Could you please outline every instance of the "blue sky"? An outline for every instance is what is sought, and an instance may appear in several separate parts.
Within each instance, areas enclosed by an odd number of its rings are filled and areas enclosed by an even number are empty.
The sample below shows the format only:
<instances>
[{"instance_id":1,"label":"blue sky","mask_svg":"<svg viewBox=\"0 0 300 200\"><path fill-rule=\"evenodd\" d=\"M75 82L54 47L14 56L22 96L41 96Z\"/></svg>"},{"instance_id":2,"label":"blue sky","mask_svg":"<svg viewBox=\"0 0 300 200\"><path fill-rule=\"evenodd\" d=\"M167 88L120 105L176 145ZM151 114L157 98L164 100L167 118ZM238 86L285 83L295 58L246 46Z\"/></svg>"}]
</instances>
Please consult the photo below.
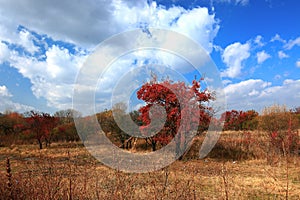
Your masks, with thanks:
<instances>
[{"instance_id":1,"label":"blue sky","mask_svg":"<svg viewBox=\"0 0 300 200\"><path fill-rule=\"evenodd\" d=\"M275 103L284 104L291 108L300 106L300 33L299 12L300 2L291 0L205 0L185 1L181 0L133 1L127 0L97 1L89 0L81 2L68 1L56 2L52 1L40 2L29 0L0 1L0 112L11 110L22 112L33 109L52 113L58 110L71 108L73 91L77 73L87 57L99 43L113 35L139 27L153 27L169 29L183 34L199 43L210 55L220 72L229 109L254 109L258 111L265 107ZM131 67L133 62L130 56L125 60L121 60L118 68L109 70L106 78L104 87L108 90L114 88L113 84L120 74L124 73ZM175 69L185 74L191 81L194 73L185 69L180 64ZM100 107L108 107L107 95L103 94Z\"/></svg>"}]
</instances>

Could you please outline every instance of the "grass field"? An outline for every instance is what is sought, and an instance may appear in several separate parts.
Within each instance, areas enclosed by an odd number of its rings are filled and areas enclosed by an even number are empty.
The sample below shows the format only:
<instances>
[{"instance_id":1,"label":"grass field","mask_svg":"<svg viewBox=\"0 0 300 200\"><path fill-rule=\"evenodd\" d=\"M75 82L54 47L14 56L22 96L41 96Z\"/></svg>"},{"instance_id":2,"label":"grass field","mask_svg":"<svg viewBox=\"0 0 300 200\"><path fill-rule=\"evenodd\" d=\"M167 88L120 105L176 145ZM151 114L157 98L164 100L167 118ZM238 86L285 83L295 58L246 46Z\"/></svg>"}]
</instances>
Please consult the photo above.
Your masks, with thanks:
<instances>
[{"instance_id":1,"label":"grass field","mask_svg":"<svg viewBox=\"0 0 300 200\"><path fill-rule=\"evenodd\" d=\"M264 153L264 144L252 142L246 146L241 135L227 133L222 135L218 143L206 159L197 159L201 137L182 161L177 161L165 168L155 172L140 174L129 174L108 168L93 158L81 143L54 143L48 149L38 150L37 145L14 145L0 148L0 199L287 199L300 199L300 157L296 155L283 156L272 154L272 163ZM10 162L11 173L7 173L7 157Z\"/></svg>"}]
</instances>

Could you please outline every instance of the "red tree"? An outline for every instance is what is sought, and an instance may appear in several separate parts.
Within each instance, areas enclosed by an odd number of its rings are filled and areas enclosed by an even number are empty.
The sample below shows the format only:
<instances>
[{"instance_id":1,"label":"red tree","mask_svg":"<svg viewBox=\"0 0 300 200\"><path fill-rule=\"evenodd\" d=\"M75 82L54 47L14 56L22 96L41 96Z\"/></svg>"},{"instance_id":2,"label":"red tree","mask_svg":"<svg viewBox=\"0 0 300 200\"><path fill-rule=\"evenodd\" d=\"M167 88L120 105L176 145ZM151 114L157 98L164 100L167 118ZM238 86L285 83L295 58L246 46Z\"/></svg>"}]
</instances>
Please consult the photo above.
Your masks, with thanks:
<instances>
[{"instance_id":1,"label":"red tree","mask_svg":"<svg viewBox=\"0 0 300 200\"><path fill-rule=\"evenodd\" d=\"M257 112L253 110L244 111L230 110L232 111L227 111L224 113L223 113L222 117L224 120L224 130L237 130L235 131L242 130L252 130L257 128L257 126L258 122L257 122L256 118L258 115L258 113Z\"/></svg>"},{"instance_id":2,"label":"red tree","mask_svg":"<svg viewBox=\"0 0 300 200\"><path fill-rule=\"evenodd\" d=\"M53 138L52 140L56 141L60 140L65 141L78 141L79 139L79 137L77 133L75 123L73 122L68 122L70 123L66 123L60 124L54 128L53 133Z\"/></svg>"},{"instance_id":3,"label":"red tree","mask_svg":"<svg viewBox=\"0 0 300 200\"><path fill-rule=\"evenodd\" d=\"M6 135L12 134L17 132L16 126L21 123L22 123L23 117L22 115L16 112L11 112L0 116L0 136L3 132L5 136Z\"/></svg>"},{"instance_id":4,"label":"red tree","mask_svg":"<svg viewBox=\"0 0 300 200\"><path fill-rule=\"evenodd\" d=\"M161 113L154 111L150 112L150 108L154 105L162 106L166 112L166 119L163 128L154 136L146 138L151 141L152 149L155 152L157 143L164 145L166 144L175 137L177 156L180 152L180 150L184 150L189 141L186 137L190 130L204 131L208 127L210 120L212 108L208 106L208 102L214 99L212 93L207 90L200 91L200 81L193 80L191 87L182 82L174 82L167 80L159 82L154 78L153 80L143 85L137 93L137 98L145 101L146 105L139 110L141 113L140 118L143 123L140 129L142 133L151 131L149 127L155 119L160 117ZM179 134L178 133L178 128L183 125ZM190 123L185 123L187 121Z\"/></svg>"},{"instance_id":5,"label":"red tree","mask_svg":"<svg viewBox=\"0 0 300 200\"><path fill-rule=\"evenodd\" d=\"M50 115L47 113L42 113L33 111L29 111L31 112L27 113L28 117L25 118L25 122L23 126L24 133L30 133L34 135L35 139L37 139L37 140L39 144L39 148L42 149L42 143L44 139L46 143L46 146L50 144L51 140L51 131L55 128L58 123L59 119Z\"/></svg>"}]
</instances>

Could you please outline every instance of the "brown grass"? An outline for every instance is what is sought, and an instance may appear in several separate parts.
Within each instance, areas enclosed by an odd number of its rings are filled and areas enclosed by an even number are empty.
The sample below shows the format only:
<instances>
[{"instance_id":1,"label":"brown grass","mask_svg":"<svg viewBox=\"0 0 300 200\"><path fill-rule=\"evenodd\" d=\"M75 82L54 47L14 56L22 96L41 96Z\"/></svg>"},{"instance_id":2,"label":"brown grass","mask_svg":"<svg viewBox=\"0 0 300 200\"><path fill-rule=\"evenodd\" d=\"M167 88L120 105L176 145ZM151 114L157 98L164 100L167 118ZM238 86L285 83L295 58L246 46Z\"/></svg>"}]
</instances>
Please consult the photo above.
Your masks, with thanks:
<instances>
[{"instance_id":1,"label":"brown grass","mask_svg":"<svg viewBox=\"0 0 300 200\"><path fill-rule=\"evenodd\" d=\"M183 161L177 161L163 170L142 174L127 174L108 168L95 160L80 143L61 143L53 144L49 149L37 150L36 145L18 145L0 148L0 199L130 199L258 199L285 199L287 180L289 199L300 199L300 157L290 155L287 160L284 156L274 156L272 164L268 164L264 151L263 142L252 142L249 146L245 141L243 133L229 132L222 135L217 145L207 158L202 160L196 158L202 138L198 138ZM6 157L9 157L11 172L11 191L8 190L7 164ZM288 163L288 176L286 176L286 159Z\"/></svg>"}]
</instances>

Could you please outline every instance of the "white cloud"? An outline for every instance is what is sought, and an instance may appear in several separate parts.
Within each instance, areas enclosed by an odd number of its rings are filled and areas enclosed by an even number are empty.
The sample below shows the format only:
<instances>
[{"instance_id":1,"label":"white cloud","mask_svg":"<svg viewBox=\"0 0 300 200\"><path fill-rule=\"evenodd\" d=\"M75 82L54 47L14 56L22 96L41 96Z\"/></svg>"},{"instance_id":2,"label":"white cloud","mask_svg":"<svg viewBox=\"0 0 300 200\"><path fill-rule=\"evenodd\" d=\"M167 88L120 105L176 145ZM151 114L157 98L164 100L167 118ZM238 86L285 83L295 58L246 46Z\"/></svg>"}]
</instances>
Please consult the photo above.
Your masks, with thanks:
<instances>
[{"instance_id":1,"label":"white cloud","mask_svg":"<svg viewBox=\"0 0 300 200\"><path fill-rule=\"evenodd\" d=\"M235 78L241 75L241 71L243 67L242 64L243 61L250 57L250 44L248 43L242 44L238 42L235 43L230 45L226 47L222 55L223 62L227 65L228 68L224 71L222 72L222 76L225 77Z\"/></svg>"},{"instance_id":2,"label":"white cloud","mask_svg":"<svg viewBox=\"0 0 300 200\"><path fill-rule=\"evenodd\" d=\"M222 53L224 51L222 47L218 45L214 44L214 46L213 47L216 52L218 52Z\"/></svg>"},{"instance_id":3,"label":"white cloud","mask_svg":"<svg viewBox=\"0 0 300 200\"><path fill-rule=\"evenodd\" d=\"M260 64L267 60L267 59L271 58L271 55L270 55L264 51L261 51L257 53L256 56L257 56L257 60L258 64Z\"/></svg>"},{"instance_id":4,"label":"white cloud","mask_svg":"<svg viewBox=\"0 0 300 200\"><path fill-rule=\"evenodd\" d=\"M0 86L0 96L3 97L11 97L12 96L9 92L6 86L4 85L2 86Z\"/></svg>"},{"instance_id":5,"label":"white cloud","mask_svg":"<svg viewBox=\"0 0 300 200\"><path fill-rule=\"evenodd\" d=\"M199 7L188 10L178 6L174 6L168 9L161 6L157 6L155 2L149 5L144 3L142 7L130 7L121 1L115 1L115 7L114 16L115 20L119 25L123 29L140 27L145 28L150 27L170 29L171 30L176 31L190 37L203 46L204 49L211 53L213 46L213 41L219 29L217 22L214 15L210 15L207 8L203 8Z\"/></svg>"},{"instance_id":6,"label":"white cloud","mask_svg":"<svg viewBox=\"0 0 300 200\"><path fill-rule=\"evenodd\" d=\"M28 0L16 0L14 1L2 1L0 9L1 14L0 23L5 27L4 32L0 33L0 38L3 39L11 38L10 34L14 33L19 25L22 25L37 32L45 33L52 36L53 38L65 41L74 42L83 45L97 44L97 43L115 32L119 28L112 25L111 20L113 12L112 8L113 4L109 1L94 1L92 0L75 2L71 0L52 2L54 1L39 2Z\"/></svg>"},{"instance_id":7,"label":"white cloud","mask_svg":"<svg viewBox=\"0 0 300 200\"><path fill-rule=\"evenodd\" d=\"M271 38L270 42L273 42L278 41L284 43L286 43L286 40L282 39L280 35L278 34L275 35L275 36Z\"/></svg>"},{"instance_id":8,"label":"white cloud","mask_svg":"<svg viewBox=\"0 0 300 200\"><path fill-rule=\"evenodd\" d=\"M16 28L21 25L39 33L44 33L55 39L74 43L80 47L91 48L112 35L129 29L148 26L160 28L167 28L178 31L189 36L201 44L210 52L212 47L212 42L218 31L217 21L214 19L214 15L210 15L207 8L196 8L189 10L179 7L172 7L168 9L157 5L154 1L150 6L146 0L136 1L109 0L99 1L90 0L73 2L75 1L70 0L55 2L51 1L43 2L37 2L29 0L17 0L13 1L2 1L0 8L0 21L1 27L0 40L16 41L19 35L11 34L16 32ZM25 46L30 47L30 43L27 43L26 34L21 33L25 40Z\"/></svg>"},{"instance_id":9,"label":"white cloud","mask_svg":"<svg viewBox=\"0 0 300 200\"><path fill-rule=\"evenodd\" d=\"M271 102L281 104L285 104L290 107L294 107L298 105L299 105L300 91L300 80L295 80L288 79L284 80L282 85L278 86L275 86L267 88L261 93L260 98L266 102L268 101ZM277 95L280 94L280 97Z\"/></svg>"},{"instance_id":10,"label":"white cloud","mask_svg":"<svg viewBox=\"0 0 300 200\"><path fill-rule=\"evenodd\" d=\"M248 80L242 81L238 83L229 84L225 88L226 97L228 105L228 110L232 109L243 110L256 109L254 110L261 111L265 106L269 106L275 103L280 104L284 104L291 108L299 105L300 91L300 80L295 80L287 79L283 81L282 85L276 86L272 86L270 82L267 82L260 79L250 79Z\"/></svg>"},{"instance_id":11,"label":"white cloud","mask_svg":"<svg viewBox=\"0 0 300 200\"><path fill-rule=\"evenodd\" d=\"M264 82L263 80L259 79L250 79L237 83L229 84L229 85L224 88L226 89L224 89L227 96L233 95L236 94L244 96L242 97L247 97L250 92L254 90L252 89L258 88L262 89L272 84L269 82Z\"/></svg>"},{"instance_id":12,"label":"white cloud","mask_svg":"<svg viewBox=\"0 0 300 200\"><path fill-rule=\"evenodd\" d=\"M73 55L66 49L58 47L54 45L46 51L45 55L47 56L45 60L41 61L33 57L27 57L19 56L16 52L12 52L9 61L23 76L31 81L33 94L38 98L43 97L47 100L48 106L54 107L60 109L70 108L73 90L73 86L76 76L78 70L87 56L79 54Z\"/></svg>"},{"instance_id":13,"label":"white cloud","mask_svg":"<svg viewBox=\"0 0 300 200\"><path fill-rule=\"evenodd\" d=\"M288 42L284 47L289 50L290 49L291 49L295 46L300 46L300 37L297 38L293 40L289 40Z\"/></svg>"},{"instance_id":14,"label":"white cloud","mask_svg":"<svg viewBox=\"0 0 300 200\"><path fill-rule=\"evenodd\" d=\"M299 69L300 67L300 61L299 59L296 63L296 65Z\"/></svg>"},{"instance_id":15,"label":"white cloud","mask_svg":"<svg viewBox=\"0 0 300 200\"><path fill-rule=\"evenodd\" d=\"M262 42L263 38L261 35L259 35L255 38L254 43L256 44L260 47L264 46L264 43Z\"/></svg>"},{"instance_id":16,"label":"white cloud","mask_svg":"<svg viewBox=\"0 0 300 200\"><path fill-rule=\"evenodd\" d=\"M234 109L239 110L243 110L256 109L258 105L256 101L257 98L260 92L271 84L260 79L251 79L243 81L242 81L238 83L234 83L227 85L224 89L228 106L228 110Z\"/></svg>"},{"instance_id":17,"label":"white cloud","mask_svg":"<svg viewBox=\"0 0 300 200\"><path fill-rule=\"evenodd\" d=\"M251 96L255 96L259 94L260 93L256 90L254 89L247 95Z\"/></svg>"},{"instance_id":18,"label":"white cloud","mask_svg":"<svg viewBox=\"0 0 300 200\"><path fill-rule=\"evenodd\" d=\"M1 85L3 86L0 86L0 97L1 101L0 108L0 112L3 112L8 110L15 111L23 112L31 110L33 110L33 107L29 106L14 102L11 99L13 96L9 91L5 85Z\"/></svg>"},{"instance_id":19,"label":"white cloud","mask_svg":"<svg viewBox=\"0 0 300 200\"><path fill-rule=\"evenodd\" d=\"M0 64L1 64L7 60L9 56L10 52L9 54L9 50L6 44L5 44L0 41Z\"/></svg>"},{"instance_id":20,"label":"white cloud","mask_svg":"<svg viewBox=\"0 0 300 200\"><path fill-rule=\"evenodd\" d=\"M29 79L32 85L31 89L34 95L39 98L46 98L48 106L60 109L71 107L74 82L78 71L87 56L79 52L71 53L69 50L50 43L45 45L45 52L41 52L36 43L45 43L44 39L39 39L30 32L34 31L42 37L50 37L54 40L60 40L73 43L78 48L84 47L86 49L92 48L100 42L114 34L130 29L152 27L163 28L177 31L189 37L203 46L207 52L211 52L213 48L213 41L219 29L218 22L213 14L209 14L208 9L199 7L188 10L181 7L175 6L167 9L161 6L157 6L155 2L149 5L146 0L138 1L123 1L119 0L107 1L100 1L88 0L83 2L65 1L55 2L49 1L41 3L28 0L18 0L14 1L5 1L1 3L0 10L0 26L1 30L0 35L0 40L9 42L10 44L21 45L25 49L32 54L39 51L39 58L21 54L15 51L9 51L6 45L1 42L0 51L0 61L8 61L12 67L16 68L24 77ZM119 71L120 73L128 70L128 65L123 63ZM118 77L113 72L108 75L110 80L115 81ZM126 44L136 40L134 37L129 40L123 40ZM107 81L106 88L111 90L111 81ZM26 28L16 31L20 25ZM183 66L184 63L179 63L177 66ZM160 58L158 54L156 58ZM173 61L178 64L178 61Z\"/></svg>"},{"instance_id":21,"label":"white cloud","mask_svg":"<svg viewBox=\"0 0 300 200\"><path fill-rule=\"evenodd\" d=\"M279 51L278 53L278 57L281 59L290 57L287 55L287 54L282 51Z\"/></svg>"},{"instance_id":22,"label":"white cloud","mask_svg":"<svg viewBox=\"0 0 300 200\"><path fill-rule=\"evenodd\" d=\"M223 80L222 79L222 83L223 85L227 85L231 83L232 83L232 81L227 79Z\"/></svg>"},{"instance_id":23,"label":"white cloud","mask_svg":"<svg viewBox=\"0 0 300 200\"><path fill-rule=\"evenodd\" d=\"M147 51L142 51L137 53L128 54L122 59L115 61L104 73L97 85L100 87L96 89L97 109L100 110L104 108L110 108L110 100L113 91L115 95L118 93L125 92L125 97L123 93L121 94L124 96L114 96L117 101L123 101L127 96L125 91L131 88L137 89L146 81L150 81L150 75L153 71L158 77L158 79L165 78L167 76L172 80L176 81L178 80L185 81L181 75L184 73L183 69L187 70L187 66L192 66L188 63L183 61L178 61L176 56L172 55L168 55L167 52L161 52L161 55L149 50ZM185 67L179 66L171 67L162 67L175 62L177 64L181 64ZM125 84L119 83L119 81L127 82ZM151 60L147 59L152 55ZM136 60L133 64L132 60ZM85 90L79 92L85 92ZM126 85L126 88L123 87ZM118 85L118 89L116 89Z\"/></svg>"},{"instance_id":24,"label":"white cloud","mask_svg":"<svg viewBox=\"0 0 300 200\"><path fill-rule=\"evenodd\" d=\"M31 33L27 30L24 29L19 32L19 39L20 39L19 41L20 45L24 47L26 50L32 54L40 50L39 49L38 47L34 45L33 41L33 37Z\"/></svg>"}]
</instances>

